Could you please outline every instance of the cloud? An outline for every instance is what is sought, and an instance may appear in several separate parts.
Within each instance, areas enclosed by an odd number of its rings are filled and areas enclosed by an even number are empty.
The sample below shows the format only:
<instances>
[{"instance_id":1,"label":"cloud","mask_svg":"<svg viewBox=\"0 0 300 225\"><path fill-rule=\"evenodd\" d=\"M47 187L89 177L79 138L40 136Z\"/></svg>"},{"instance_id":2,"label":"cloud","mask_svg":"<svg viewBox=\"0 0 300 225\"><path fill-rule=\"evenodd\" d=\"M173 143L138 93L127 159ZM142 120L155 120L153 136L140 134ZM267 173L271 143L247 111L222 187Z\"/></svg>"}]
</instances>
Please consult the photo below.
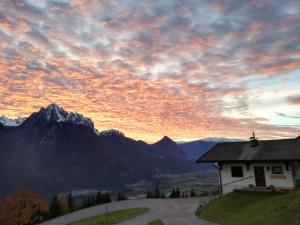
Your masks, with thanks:
<instances>
[{"instance_id":1,"label":"cloud","mask_svg":"<svg viewBox=\"0 0 300 225\"><path fill-rule=\"evenodd\" d=\"M296 95L294 96L289 96L286 98L286 102L289 104L293 104L296 105L300 104L300 95Z\"/></svg>"},{"instance_id":2,"label":"cloud","mask_svg":"<svg viewBox=\"0 0 300 225\"><path fill-rule=\"evenodd\" d=\"M98 129L118 128L131 137L152 141L165 134L177 139L190 139L208 136L248 137L249 131L256 130L264 138L295 136L300 131L295 127L287 127L281 122L274 123L268 114L261 115L255 114L256 108L260 110L280 100L288 110L298 102L293 93L289 94L291 83L296 84L300 82L294 73L300 69L299 4L294 0L274 2L270 1L250 1L243 4L239 1L180 1L125 1L103 0L76 1L60 0L39 1L29 0L7 1L0 1L0 98L0 114L14 117L24 116L52 102L56 102L71 111L77 111L93 119ZM284 100L271 99L267 104L264 100L272 86L272 82L282 82L281 88L287 91L279 97L292 95ZM285 115L297 115L298 112L292 111ZM265 83L259 79L266 79Z\"/></svg>"},{"instance_id":3,"label":"cloud","mask_svg":"<svg viewBox=\"0 0 300 225\"><path fill-rule=\"evenodd\" d=\"M277 111L277 115L282 116L280 117L284 117L296 119L300 119L300 115L298 116L293 115L289 115L282 113L278 113Z\"/></svg>"}]
</instances>

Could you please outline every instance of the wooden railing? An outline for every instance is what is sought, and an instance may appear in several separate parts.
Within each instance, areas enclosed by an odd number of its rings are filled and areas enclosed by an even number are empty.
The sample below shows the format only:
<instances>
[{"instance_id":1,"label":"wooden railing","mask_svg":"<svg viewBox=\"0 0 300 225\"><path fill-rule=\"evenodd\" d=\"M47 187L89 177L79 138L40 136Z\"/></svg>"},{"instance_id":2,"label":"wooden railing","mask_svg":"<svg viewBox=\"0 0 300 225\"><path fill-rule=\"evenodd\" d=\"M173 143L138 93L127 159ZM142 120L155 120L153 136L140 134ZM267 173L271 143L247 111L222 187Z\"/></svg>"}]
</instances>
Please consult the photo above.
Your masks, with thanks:
<instances>
[{"instance_id":1,"label":"wooden railing","mask_svg":"<svg viewBox=\"0 0 300 225\"><path fill-rule=\"evenodd\" d=\"M239 182L245 180L249 179L254 177L255 176L250 176L245 178L244 178L234 181L224 184L223 185L223 186L228 185L230 184Z\"/></svg>"}]
</instances>

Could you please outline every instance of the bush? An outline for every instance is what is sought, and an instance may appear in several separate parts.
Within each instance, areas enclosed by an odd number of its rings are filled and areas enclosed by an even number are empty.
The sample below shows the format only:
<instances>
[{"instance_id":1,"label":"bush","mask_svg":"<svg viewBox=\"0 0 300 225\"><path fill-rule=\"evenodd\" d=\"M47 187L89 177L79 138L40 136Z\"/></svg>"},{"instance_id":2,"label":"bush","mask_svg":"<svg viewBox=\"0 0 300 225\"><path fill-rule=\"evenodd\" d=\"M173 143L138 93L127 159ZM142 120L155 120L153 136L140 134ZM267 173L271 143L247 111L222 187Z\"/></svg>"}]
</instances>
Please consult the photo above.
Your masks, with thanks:
<instances>
[{"instance_id":1,"label":"bush","mask_svg":"<svg viewBox=\"0 0 300 225\"><path fill-rule=\"evenodd\" d=\"M41 222L46 219L48 210L49 208L47 202L43 200L41 193L37 192L33 192L24 187L21 190L6 197L0 201L0 224L3 225L26 224L29 225Z\"/></svg>"}]
</instances>

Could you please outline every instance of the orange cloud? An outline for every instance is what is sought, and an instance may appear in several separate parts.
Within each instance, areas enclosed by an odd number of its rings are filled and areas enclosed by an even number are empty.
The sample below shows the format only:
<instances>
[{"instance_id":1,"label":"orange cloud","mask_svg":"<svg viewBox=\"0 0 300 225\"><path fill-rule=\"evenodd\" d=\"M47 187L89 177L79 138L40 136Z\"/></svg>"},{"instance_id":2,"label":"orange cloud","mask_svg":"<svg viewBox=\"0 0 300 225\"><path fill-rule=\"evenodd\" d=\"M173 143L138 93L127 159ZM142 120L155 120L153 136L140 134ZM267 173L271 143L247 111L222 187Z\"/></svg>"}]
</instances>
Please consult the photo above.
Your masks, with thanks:
<instances>
[{"instance_id":1,"label":"orange cloud","mask_svg":"<svg viewBox=\"0 0 300 225\"><path fill-rule=\"evenodd\" d=\"M227 112L236 110L243 115L248 113L248 99L251 87L243 80L271 74L284 77L281 73L299 69L299 54L297 50L298 38L296 18L290 16L279 21L275 10L268 11L266 17L270 18L266 23L260 7L245 7L242 16L238 10L229 17L227 14L237 9L231 1L225 2L216 1L193 5L189 2L177 6L174 1L122 3L108 0L99 1L89 0L88 2L78 1L50 4L41 4L34 2L15 3L11 1L1 1L0 36L0 114L12 117L26 116L42 107L54 102L71 111L79 112L92 119L99 130L114 128L119 129L131 137L152 142L167 134L175 139L194 139L207 136L248 137L249 131L255 130L264 138L295 136L300 131L295 127L287 127L269 124L268 120L258 120L254 114L251 119L225 116Z\"/></svg>"}]
</instances>

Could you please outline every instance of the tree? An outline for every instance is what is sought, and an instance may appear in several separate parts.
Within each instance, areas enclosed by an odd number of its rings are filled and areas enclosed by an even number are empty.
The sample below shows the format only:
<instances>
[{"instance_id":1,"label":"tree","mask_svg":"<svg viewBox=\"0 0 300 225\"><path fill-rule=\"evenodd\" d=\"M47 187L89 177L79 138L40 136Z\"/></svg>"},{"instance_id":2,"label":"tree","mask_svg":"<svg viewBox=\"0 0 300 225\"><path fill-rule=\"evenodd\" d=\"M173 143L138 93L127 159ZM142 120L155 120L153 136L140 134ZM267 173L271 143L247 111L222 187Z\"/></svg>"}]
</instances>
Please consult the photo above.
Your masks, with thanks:
<instances>
[{"instance_id":1,"label":"tree","mask_svg":"<svg viewBox=\"0 0 300 225\"><path fill-rule=\"evenodd\" d=\"M117 201L121 201L126 200L126 196L123 194L119 192L117 197Z\"/></svg>"},{"instance_id":2,"label":"tree","mask_svg":"<svg viewBox=\"0 0 300 225\"><path fill-rule=\"evenodd\" d=\"M173 187L170 197L171 198L176 198L176 191Z\"/></svg>"},{"instance_id":3,"label":"tree","mask_svg":"<svg viewBox=\"0 0 300 225\"><path fill-rule=\"evenodd\" d=\"M161 196L159 188L157 187L156 186L154 193L154 198L160 198L160 194Z\"/></svg>"},{"instance_id":4,"label":"tree","mask_svg":"<svg viewBox=\"0 0 300 225\"><path fill-rule=\"evenodd\" d=\"M58 200L58 196L56 194L56 197L55 195L51 201L49 209L50 214L51 218L54 218L64 214L63 206L61 204Z\"/></svg>"},{"instance_id":5,"label":"tree","mask_svg":"<svg viewBox=\"0 0 300 225\"><path fill-rule=\"evenodd\" d=\"M94 201L95 201L95 204L101 204L111 202L111 197L110 193L106 192L102 193L101 192L97 192L96 197Z\"/></svg>"},{"instance_id":6,"label":"tree","mask_svg":"<svg viewBox=\"0 0 300 225\"><path fill-rule=\"evenodd\" d=\"M110 193L106 192L104 195L104 203L108 203L111 202L111 197Z\"/></svg>"},{"instance_id":7,"label":"tree","mask_svg":"<svg viewBox=\"0 0 300 225\"><path fill-rule=\"evenodd\" d=\"M91 198L92 197L88 196L86 198L86 205L85 203L84 207L90 207L92 205L91 202Z\"/></svg>"},{"instance_id":8,"label":"tree","mask_svg":"<svg viewBox=\"0 0 300 225\"><path fill-rule=\"evenodd\" d=\"M100 204L104 202L102 193L101 192L97 192L96 197L96 204Z\"/></svg>"},{"instance_id":9,"label":"tree","mask_svg":"<svg viewBox=\"0 0 300 225\"><path fill-rule=\"evenodd\" d=\"M196 193L193 188L191 188L190 195L190 197L196 197Z\"/></svg>"},{"instance_id":10,"label":"tree","mask_svg":"<svg viewBox=\"0 0 300 225\"><path fill-rule=\"evenodd\" d=\"M71 212L75 210L74 203L74 199L72 195L72 193L71 191L68 195L68 205Z\"/></svg>"},{"instance_id":11,"label":"tree","mask_svg":"<svg viewBox=\"0 0 300 225\"><path fill-rule=\"evenodd\" d=\"M57 198L58 201L62 207L62 210L63 214L66 214L70 212L69 203L67 198L66 195L61 193L61 194L58 195Z\"/></svg>"},{"instance_id":12,"label":"tree","mask_svg":"<svg viewBox=\"0 0 300 225\"><path fill-rule=\"evenodd\" d=\"M43 221L45 219L45 215L48 211L48 204L43 199L41 193L37 192L33 192L24 187L17 192L10 195L4 198L0 203L0 225L12 225L27 224L29 225Z\"/></svg>"},{"instance_id":13,"label":"tree","mask_svg":"<svg viewBox=\"0 0 300 225\"><path fill-rule=\"evenodd\" d=\"M176 194L175 194L177 198L180 197L180 192L179 188L176 188Z\"/></svg>"},{"instance_id":14,"label":"tree","mask_svg":"<svg viewBox=\"0 0 300 225\"><path fill-rule=\"evenodd\" d=\"M147 198L154 198L155 194L153 192L149 191L147 193Z\"/></svg>"}]
</instances>

